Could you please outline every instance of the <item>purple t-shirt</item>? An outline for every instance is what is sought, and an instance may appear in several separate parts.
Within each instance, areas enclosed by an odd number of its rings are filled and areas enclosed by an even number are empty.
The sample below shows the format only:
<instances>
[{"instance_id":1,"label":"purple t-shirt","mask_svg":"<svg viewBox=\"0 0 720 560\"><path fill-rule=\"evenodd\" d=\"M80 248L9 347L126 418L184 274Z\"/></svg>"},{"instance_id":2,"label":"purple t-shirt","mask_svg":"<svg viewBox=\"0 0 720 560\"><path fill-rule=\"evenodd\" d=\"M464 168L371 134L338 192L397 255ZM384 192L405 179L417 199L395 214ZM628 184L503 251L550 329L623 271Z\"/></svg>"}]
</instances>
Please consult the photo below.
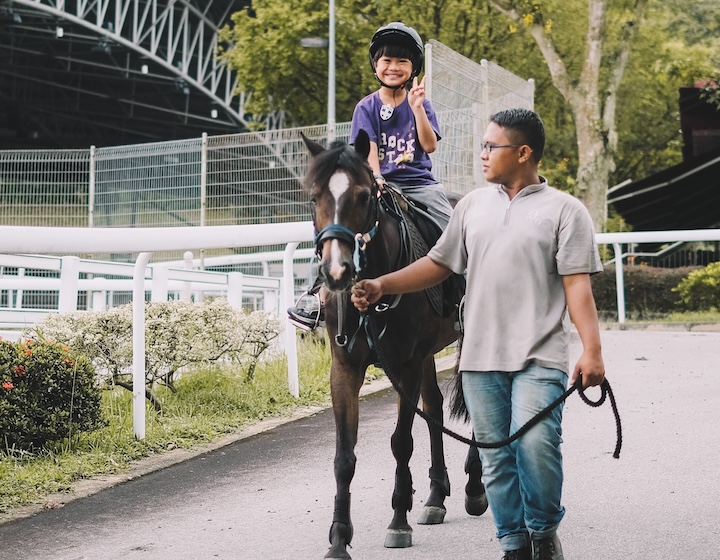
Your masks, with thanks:
<instances>
[{"instance_id":1,"label":"purple t-shirt","mask_svg":"<svg viewBox=\"0 0 720 560\"><path fill-rule=\"evenodd\" d=\"M418 140L414 116L406 98L401 104L394 108L388 118L387 108L383 109L378 90L362 99L355 107L351 125L350 143L354 143L360 130L366 130L371 141L377 143L381 173L388 182L404 185L423 185L434 184L438 182L432 174L432 164L429 156L422 148ZM435 113L430 102L425 99L424 106L431 125L440 140L439 127Z\"/></svg>"}]
</instances>

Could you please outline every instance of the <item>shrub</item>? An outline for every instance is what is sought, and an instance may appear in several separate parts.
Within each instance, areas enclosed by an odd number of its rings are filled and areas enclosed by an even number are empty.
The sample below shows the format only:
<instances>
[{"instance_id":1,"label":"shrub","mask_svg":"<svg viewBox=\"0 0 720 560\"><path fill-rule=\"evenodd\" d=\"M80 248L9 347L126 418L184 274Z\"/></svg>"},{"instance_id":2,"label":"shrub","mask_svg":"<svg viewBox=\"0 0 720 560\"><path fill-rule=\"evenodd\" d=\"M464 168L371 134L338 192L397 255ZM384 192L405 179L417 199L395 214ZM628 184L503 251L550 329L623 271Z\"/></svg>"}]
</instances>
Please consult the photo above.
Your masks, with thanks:
<instances>
[{"instance_id":1,"label":"shrub","mask_svg":"<svg viewBox=\"0 0 720 560\"><path fill-rule=\"evenodd\" d=\"M627 317L634 320L647 320L661 318L679 310L681 302L680 297L673 292L673 288L692 271L697 267L667 268L662 268L640 265L623 267L624 278L626 313ZM617 295L615 279L615 267L611 265L605 267L604 271L591 277L594 296L601 320L617 320Z\"/></svg>"},{"instance_id":2,"label":"shrub","mask_svg":"<svg viewBox=\"0 0 720 560\"><path fill-rule=\"evenodd\" d=\"M43 339L29 339L23 342L13 343L0 340L0 424L1 444L7 449L30 450L41 447L47 443L65 438L79 431L92 431L102 426L99 389L97 385L94 369L86 357L70 353L65 345Z\"/></svg>"},{"instance_id":3,"label":"shrub","mask_svg":"<svg viewBox=\"0 0 720 560\"><path fill-rule=\"evenodd\" d=\"M202 304L181 301L147 302L145 311L146 395L157 410L163 408L153 392L153 387L159 383L173 390L176 376L183 368L231 360L243 368L247 379L252 379L256 363L279 334L279 320L264 312L245 313L230 306L225 299L219 298ZM51 315L31 331L64 342L72 349L89 357L99 374L110 382L132 391L132 303L103 311L85 311Z\"/></svg>"},{"instance_id":4,"label":"shrub","mask_svg":"<svg viewBox=\"0 0 720 560\"><path fill-rule=\"evenodd\" d=\"M672 290L679 295L685 309L689 311L709 310L713 309L720 310L720 262L715 262L710 264L702 269L694 270Z\"/></svg>"}]
</instances>

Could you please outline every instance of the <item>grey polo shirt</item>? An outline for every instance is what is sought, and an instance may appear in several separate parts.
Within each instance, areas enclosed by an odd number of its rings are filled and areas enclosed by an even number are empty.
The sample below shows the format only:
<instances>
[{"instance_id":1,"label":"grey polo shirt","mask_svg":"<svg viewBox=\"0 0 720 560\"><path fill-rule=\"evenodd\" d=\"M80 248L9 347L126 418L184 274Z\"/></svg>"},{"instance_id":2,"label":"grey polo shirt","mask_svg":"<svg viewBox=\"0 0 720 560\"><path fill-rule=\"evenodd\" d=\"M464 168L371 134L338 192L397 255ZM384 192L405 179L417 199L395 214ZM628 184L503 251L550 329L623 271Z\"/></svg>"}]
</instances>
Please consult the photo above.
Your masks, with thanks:
<instances>
[{"instance_id":1,"label":"grey polo shirt","mask_svg":"<svg viewBox=\"0 0 720 560\"><path fill-rule=\"evenodd\" d=\"M570 326L561 275L598 272L602 270L590 215L579 200L544 183L525 187L512 201L500 185L473 190L457 204L447 229L427 256L457 273L467 272L467 289L464 318L464 338L460 362L461 371L520 371L531 363L568 372L568 331Z\"/></svg>"}]
</instances>

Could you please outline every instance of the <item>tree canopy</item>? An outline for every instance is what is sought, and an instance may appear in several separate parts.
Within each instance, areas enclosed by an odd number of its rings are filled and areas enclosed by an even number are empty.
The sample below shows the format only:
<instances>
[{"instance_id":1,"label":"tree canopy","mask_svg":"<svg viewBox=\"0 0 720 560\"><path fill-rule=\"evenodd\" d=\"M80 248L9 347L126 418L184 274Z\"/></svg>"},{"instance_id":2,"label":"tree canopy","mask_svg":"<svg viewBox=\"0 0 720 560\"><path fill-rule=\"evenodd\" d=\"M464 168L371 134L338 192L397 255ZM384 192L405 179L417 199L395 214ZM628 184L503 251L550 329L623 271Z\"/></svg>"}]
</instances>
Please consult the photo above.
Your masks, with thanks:
<instances>
[{"instance_id":1,"label":"tree canopy","mask_svg":"<svg viewBox=\"0 0 720 560\"><path fill-rule=\"evenodd\" d=\"M419 3L413 0L336 0L336 110L338 123L350 120L356 101L378 87L368 62L367 48L374 30L390 21L402 21L416 28L424 40L435 39L475 61L490 59L523 78L535 79L535 107L547 126L548 143L542 169L553 185L571 191L585 201L599 226L603 224L605 192L609 186L627 179L638 179L681 161L677 88L720 75L720 14L713 0L562 0L439 0ZM301 38L328 36L328 2L324 0L255 0L252 10L238 11L220 35L226 45L220 55L238 75L241 90L251 97L246 109L257 116L277 111L284 113L286 126L324 123L327 110L328 50L301 47Z\"/></svg>"}]
</instances>

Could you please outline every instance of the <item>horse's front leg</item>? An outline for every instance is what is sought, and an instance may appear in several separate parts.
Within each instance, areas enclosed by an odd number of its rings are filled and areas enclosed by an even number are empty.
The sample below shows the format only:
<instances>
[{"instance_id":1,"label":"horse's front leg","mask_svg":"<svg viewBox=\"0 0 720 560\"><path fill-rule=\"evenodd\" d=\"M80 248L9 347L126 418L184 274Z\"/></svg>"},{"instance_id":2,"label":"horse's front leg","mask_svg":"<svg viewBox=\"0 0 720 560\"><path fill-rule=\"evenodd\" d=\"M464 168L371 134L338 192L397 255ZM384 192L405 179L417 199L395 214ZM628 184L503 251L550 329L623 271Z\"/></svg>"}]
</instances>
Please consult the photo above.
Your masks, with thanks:
<instances>
[{"instance_id":1,"label":"horse's front leg","mask_svg":"<svg viewBox=\"0 0 720 560\"><path fill-rule=\"evenodd\" d=\"M444 502L446 497L450 495L450 484L445 461L442 429L443 423L443 397L437 382L436 370L433 356L429 356L423 363L423 380L422 387L423 411L435 422L428 422L431 452L431 466L429 471L430 483L430 494L418 518L418 524L439 524L443 523L446 513Z\"/></svg>"},{"instance_id":2,"label":"horse's front leg","mask_svg":"<svg viewBox=\"0 0 720 560\"><path fill-rule=\"evenodd\" d=\"M398 397L398 418L395 430L391 438L391 448L396 461L395 485L392 497L393 518L386 533L385 548L403 548L412 546L412 529L407 520L407 514L412 508L414 492L409 464L413 449L412 427L415 413L414 408L419 396L419 385L415 383L405 383L399 382L408 395L414 395L414 402L408 403L405 399ZM402 379L411 379L413 375L402 375ZM417 371L416 367L411 371Z\"/></svg>"},{"instance_id":3,"label":"horse's front leg","mask_svg":"<svg viewBox=\"0 0 720 560\"><path fill-rule=\"evenodd\" d=\"M329 559L338 559L347 560L351 558L347 550L353 536L353 527L350 515L350 485L355 473L356 459L354 449L357 441L359 414L359 391L362 384L363 373L333 360L331 371L331 390L336 428L336 449L334 463L334 471L336 483L336 493L334 504L333 521L329 533L330 548L324 558Z\"/></svg>"}]
</instances>

